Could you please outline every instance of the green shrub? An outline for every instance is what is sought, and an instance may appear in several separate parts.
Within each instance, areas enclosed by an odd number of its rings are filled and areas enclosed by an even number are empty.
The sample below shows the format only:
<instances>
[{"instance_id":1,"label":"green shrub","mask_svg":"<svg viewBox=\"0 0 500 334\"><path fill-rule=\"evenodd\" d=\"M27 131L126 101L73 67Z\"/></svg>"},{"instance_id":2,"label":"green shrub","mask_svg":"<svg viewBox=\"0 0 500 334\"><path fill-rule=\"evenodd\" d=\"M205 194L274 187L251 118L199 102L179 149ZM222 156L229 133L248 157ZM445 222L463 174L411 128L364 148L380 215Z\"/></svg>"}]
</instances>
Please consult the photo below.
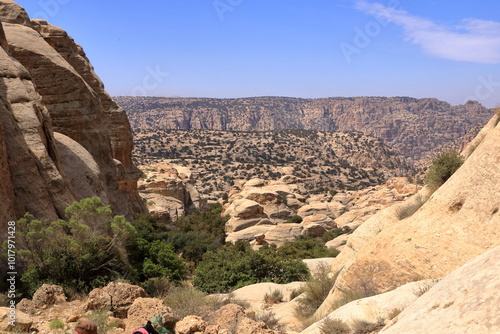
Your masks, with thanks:
<instances>
[{"instance_id":1,"label":"green shrub","mask_svg":"<svg viewBox=\"0 0 500 334\"><path fill-rule=\"evenodd\" d=\"M239 241L234 244L228 244L214 251L209 251L203 256L203 260L199 262L195 272L193 282L194 286L207 293L227 292L251 284L263 282L288 283L294 281L306 280L309 274L307 267L302 261L289 257L279 255L275 248L267 247L254 252L247 242Z\"/></svg>"},{"instance_id":2,"label":"green shrub","mask_svg":"<svg viewBox=\"0 0 500 334\"><path fill-rule=\"evenodd\" d=\"M18 254L24 268L21 278L24 292L31 296L42 283L58 284L70 289L87 292L94 287L105 285L110 281L127 275L131 268L129 264L125 247L133 238L135 230L129 222L122 216L113 216L110 207L103 204L99 198L95 197L82 200L71 205L66 210L67 220L60 220L50 223L41 221L28 214L18 221Z\"/></svg>"},{"instance_id":3,"label":"green shrub","mask_svg":"<svg viewBox=\"0 0 500 334\"><path fill-rule=\"evenodd\" d=\"M439 154L433 161L427 173L425 178L425 182L431 190L436 190L449 179L462 164L463 164L464 160L459 154L454 151L447 151Z\"/></svg>"},{"instance_id":4,"label":"green shrub","mask_svg":"<svg viewBox=\"0 0 500 334\"><path fill-rule=\"evenodd\" d=\"M303 235L301 235L294 241L287 242L277 249L276 251L278 255L298 259L322 258L325 257L335 257L340 253L335 249L330 249L326 247L324 243L320 239L316 239ZM263 249L271 248L275 246L269 246L265 245Z\"/></svg>"},{"instance_id":5,"label":"green shrub","mask_svg":"<svg viewBox=\"0 0 500 334\"><path fill-rule=\"evenodd\" d=\"M97 333L100 334L105 334L117 327L117 325L115 322L111 322L108 315L109 311L104 309L96 309L98 310L93 310L89 316L88 315L88 319L95 323L97 327Z\"/></svg>"},{"instance_id":6,"label":"green shrub","mask_svg":"<svg viewBox=\"0 0 500 334\"><path fill-rule=\"evenodd\" d=\"M302 217L298 215L294 215L293 217L289 218L286 222L286 223L290 223L299 224L303 221L303 218Z\"/></svg>"},{"instance_id":7,"label":"green shrub","mask_svg":"<svg viewBox=\"0 0 500 334\"><path fill-rule=\"evenodd\" d=\"M142 275L147 279L155 277L165 277L174 281L179 281L184 277L186 268L184 262L175 254L173 245L157 240L148 243L146 240L139 240L139 248L144 256L144 260L142 264Z\"/></svg>"},{"instance_id":8,"label":"green shrub","mask_svg":"<svg viewBox=\"0 0 500 334\"><path fill-rule=\"evenodd\" d=\"M54 333L60 333L64 331L65 327L65 326L64 322L57 318L52 320L49 323L49 329Z\"/></svg>"}]
</instances>

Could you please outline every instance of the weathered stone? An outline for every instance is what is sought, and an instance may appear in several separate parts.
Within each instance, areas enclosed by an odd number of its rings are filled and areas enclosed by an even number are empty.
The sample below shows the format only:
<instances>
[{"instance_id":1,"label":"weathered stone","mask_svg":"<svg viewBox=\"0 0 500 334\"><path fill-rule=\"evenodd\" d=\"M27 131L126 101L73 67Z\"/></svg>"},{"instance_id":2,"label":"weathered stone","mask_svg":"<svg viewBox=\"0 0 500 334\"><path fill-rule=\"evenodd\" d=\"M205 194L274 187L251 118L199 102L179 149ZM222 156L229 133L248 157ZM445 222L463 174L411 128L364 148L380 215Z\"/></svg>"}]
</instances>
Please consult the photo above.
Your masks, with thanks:
<instances>
[{"instance_id":1,"label":"weathered stone","mask_svg":"<svg viewBox=\"0 0 500 334\"><path fill-rule=\"evenodd\" d=\"M163 301L157 298L145 298L139 297L133 301L133 304L129 307L125 321L125 333L131 333L137 329L146 325L147 321L150 317L156 316L162 312L172 312L172 310L163 303Z\"/></svg>"},{"instance_id":2,"label":"weathered stone","mask_svg":"<svg viewBox=\"0 0 500 334\"><path fill-rule=\"evenodd\" d=\"M451 333L477 333L492 334L500 332L500 320L498 307L500 303L500 245L468 262L445 277L401 313L393 326L383 330L382 333L391 334L401 333L410 334L422 333L422 329L425 328L425 332L430 334Z\"/></svg>"},{"instance_id":3,"label":"weathered stone","mask_svg":"<svg viewBox=\"0 0 500 334\"><path fill-rule=\"evenodd\" d=\"M119 282L111 282L105 287L92 290L89 294L88 299L84 307L85 310L107 309L113 313L117 318L125 318L129 309L136 299L147 295L144 289L138 286L128 284Z\"/></svg>"},{"instance_id":4,"label":"weathered stone","mask_svg":"<svg viewBox=\"0 0 500 334\"><path fill-rule=\"evenodd\" d=\"M60 286L56 285L43 284L40 288L37 289L32 298L33 303L34 307L39 308L45 308L56 304L61 303L66 301L66 297L64 293L64 289Z\"/></svg>"},{"instance_id":5,"label":"weathered stone","mask_svg":"<svg viewBox=\"0 0 500 334\"><path fill-rule=\"evenodd\" d=\"M11 332L28 332L32 325L33 325L33 321L31 317L27 314L19 310L13 309L6 307L0 307L0 331Z\"/></svg>"}]
</instances>

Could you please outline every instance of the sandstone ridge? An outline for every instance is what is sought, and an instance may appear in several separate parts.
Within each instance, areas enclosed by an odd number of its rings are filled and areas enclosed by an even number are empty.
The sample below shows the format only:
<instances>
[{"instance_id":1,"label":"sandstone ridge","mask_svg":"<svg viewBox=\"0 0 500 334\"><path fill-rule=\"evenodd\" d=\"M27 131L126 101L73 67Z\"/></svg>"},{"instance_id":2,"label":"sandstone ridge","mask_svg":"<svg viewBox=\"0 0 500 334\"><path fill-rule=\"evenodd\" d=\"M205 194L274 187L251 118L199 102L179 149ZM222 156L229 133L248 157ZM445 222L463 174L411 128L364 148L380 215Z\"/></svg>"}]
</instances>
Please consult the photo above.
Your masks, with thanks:
<instances>
[{"instance_id":1,"label":"sandstone ridge","mask_svg":"<svg viewBox=\"0 0 500 334\"><path fill-rule=\"evenodd\" d=\"M0 193L2 199L0 218L3 224L10 220L16 220L29 211L38 218L53 220L64 216L64 209L73 202L89 196L99 196L118 214L130 215L134 212L145 212L137 191L137 180L140 173L131 161L132 135L126 113L111 100L82 49L65 31L42 20L30 20L23 8L11 1L0 1L0 17L2 24L0 31L0 93L3 102L0 107L0 160L2 189Z\"/></svg>"}]
</instances>

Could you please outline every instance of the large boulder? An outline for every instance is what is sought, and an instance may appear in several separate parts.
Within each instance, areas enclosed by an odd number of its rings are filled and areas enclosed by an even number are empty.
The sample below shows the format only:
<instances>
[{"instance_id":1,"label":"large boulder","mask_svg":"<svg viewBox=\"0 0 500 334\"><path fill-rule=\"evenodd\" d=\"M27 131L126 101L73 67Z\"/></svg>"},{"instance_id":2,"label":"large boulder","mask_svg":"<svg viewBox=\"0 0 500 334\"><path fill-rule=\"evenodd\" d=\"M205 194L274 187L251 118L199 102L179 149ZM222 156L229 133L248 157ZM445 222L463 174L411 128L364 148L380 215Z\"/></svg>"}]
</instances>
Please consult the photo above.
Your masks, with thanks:
<instances>
[{"instance_id":1,"label":"large boulder","mask_svg":"<svg viewBox=\"0 0 500 334\"><path fill-rule=\"evenodd\" d=\"M113 313L113 315L119 318L126 318L128 310L137 298L144 297L147 295L144 289L138 286L120 282L111 282L106 287L94 289L90 292L86 303L84 307L85 310L107 309Z\"/></svg>"},{"instance_id":2,"label":"large boulder","mask_svg":"<svg viewBox=\"0 0 500 334\"><path fill-rule=\"evenodd\" d=\"M338 217L346 211L346 206L339 202L329 202L331 203L323 202L314 202L303 206L297 211L297 215L301 216L303 218L313 215L319 214L323 214L333 219Z\"/></svg>"},{"instance_id":3,"label":"large boulder","mask_svg":"<svg viewBox=\"0 0 500 334\"><path fill-rule=\"evenodd\" d=\"M38 308L45 308L56 304L66 302L66 297L64 293L64 289L60 286L56 285L43 284L34 294L32 298L33 307Z\"/></svg>"},{"instance_id":4,"label":"large boulder","mask_svg":"<svg viewBox=\"0 0 500 334\"><path fill-rule=\"evenodd\" d=\"M21 311L14 308L0 307L0 331L5 332L11 332L20 333L29 331L33 324L33 320L31 316Z\"/></svg>"}]
</instances>

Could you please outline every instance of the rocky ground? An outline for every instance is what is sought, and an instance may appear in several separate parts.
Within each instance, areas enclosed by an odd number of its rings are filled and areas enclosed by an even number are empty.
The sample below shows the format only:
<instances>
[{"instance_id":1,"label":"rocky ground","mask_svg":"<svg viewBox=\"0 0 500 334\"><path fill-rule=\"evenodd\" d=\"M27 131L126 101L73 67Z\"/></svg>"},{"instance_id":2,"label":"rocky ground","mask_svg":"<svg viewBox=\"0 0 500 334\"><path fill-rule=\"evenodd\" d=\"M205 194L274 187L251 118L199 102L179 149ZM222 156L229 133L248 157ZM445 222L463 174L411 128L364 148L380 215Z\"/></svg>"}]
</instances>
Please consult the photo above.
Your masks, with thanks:
<instances>
[{"instance_id":1,"label":"rocky ground","mask_svg":"<svg viewBox=\"0 0 500 334\"><path fill-rule=\"evenodd\" d=\"M187 168L191 171L195 187L207 200L216 200L229 190L236 181L257 178L268 180L274 180L291 173L302 179L305 187L310 193L335 192L351 189L360 189L384 183L390 176L413 176L415 172L410 162L378 139L355 132L345 133L333 133L298 130L290 130L275 132L231 132L198 130L188 131L141 131L136 131L134 157L144 173L142 181L153 182L157 176L149 171L164 169L153 166L159 164L170 164Z\"/></svg>"}]
</instances>

